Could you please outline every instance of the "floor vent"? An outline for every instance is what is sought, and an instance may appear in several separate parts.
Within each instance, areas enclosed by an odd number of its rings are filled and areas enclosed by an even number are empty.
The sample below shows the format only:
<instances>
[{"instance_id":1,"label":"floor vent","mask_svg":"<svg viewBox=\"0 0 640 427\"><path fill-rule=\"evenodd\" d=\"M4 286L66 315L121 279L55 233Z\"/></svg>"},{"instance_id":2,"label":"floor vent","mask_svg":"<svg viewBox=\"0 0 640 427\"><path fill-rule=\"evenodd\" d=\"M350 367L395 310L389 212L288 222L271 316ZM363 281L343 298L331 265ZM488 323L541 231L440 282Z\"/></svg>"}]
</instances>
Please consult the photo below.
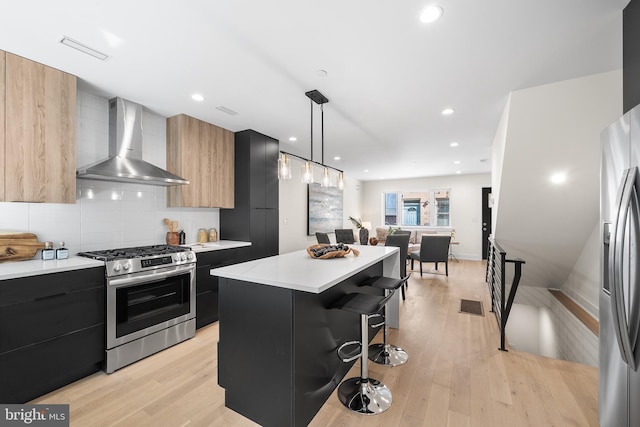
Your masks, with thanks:
<instances>
[{"instance_id":1,"label":"floor vent","mask_svg":"<svg viewBox=\"0 0 640 427\"><path fill-rule=\"evenodd\" d=\"M477 315L484 316L482 302L480 301L473 300L461 299L460 310L461 313L465 313Z\"/></svg>"}]
</instances>

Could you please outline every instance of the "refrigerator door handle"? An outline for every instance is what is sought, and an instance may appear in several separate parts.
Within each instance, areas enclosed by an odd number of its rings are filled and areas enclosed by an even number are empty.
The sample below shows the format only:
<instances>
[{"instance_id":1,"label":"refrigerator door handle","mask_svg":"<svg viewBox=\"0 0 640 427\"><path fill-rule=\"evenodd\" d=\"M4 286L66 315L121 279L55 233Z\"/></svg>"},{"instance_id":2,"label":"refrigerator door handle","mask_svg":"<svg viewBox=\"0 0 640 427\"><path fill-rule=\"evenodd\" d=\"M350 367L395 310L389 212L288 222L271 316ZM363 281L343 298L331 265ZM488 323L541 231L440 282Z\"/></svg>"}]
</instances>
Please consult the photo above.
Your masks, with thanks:
<instances>
[{"instance_id":1,"label":"refrigerator door handle","mask_svg":"<svg viewBox=\"0 0 640 427\"><path fill-rule=\"evenodd\" d=\"M626 226L629 210L635 208L634 214L637 214L637 203L632 203L636 192L635 182L638 168L634 167L624 172L616 204L617 208L613 237L609 269L613 319L614 323L614 329L620 350L621 357L632 369L636 370L636 365L628 327L623 281L624 251L626 232Z\"/></svg>"}]
</instances>

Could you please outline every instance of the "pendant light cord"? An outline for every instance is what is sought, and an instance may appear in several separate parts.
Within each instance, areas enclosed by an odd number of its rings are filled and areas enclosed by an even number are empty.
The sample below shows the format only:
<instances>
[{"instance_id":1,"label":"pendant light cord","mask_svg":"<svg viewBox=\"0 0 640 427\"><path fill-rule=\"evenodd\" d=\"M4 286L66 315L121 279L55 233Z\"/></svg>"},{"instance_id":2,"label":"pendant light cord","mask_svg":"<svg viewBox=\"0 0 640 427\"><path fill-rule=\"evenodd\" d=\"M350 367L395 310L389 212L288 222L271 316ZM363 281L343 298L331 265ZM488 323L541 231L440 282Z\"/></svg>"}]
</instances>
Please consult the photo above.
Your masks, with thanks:
<instances>
[{"instance_id":1,"label":"pendant light cord","mask_svg":"<svg viewBox=\"0 0 640 427\"><path fill-rule=\"evenodd\" d=\"M322 164L324 164L324 121L323 104L320 104L321 112L321 138L322 158Z\"/></svg>"}]
</instances>

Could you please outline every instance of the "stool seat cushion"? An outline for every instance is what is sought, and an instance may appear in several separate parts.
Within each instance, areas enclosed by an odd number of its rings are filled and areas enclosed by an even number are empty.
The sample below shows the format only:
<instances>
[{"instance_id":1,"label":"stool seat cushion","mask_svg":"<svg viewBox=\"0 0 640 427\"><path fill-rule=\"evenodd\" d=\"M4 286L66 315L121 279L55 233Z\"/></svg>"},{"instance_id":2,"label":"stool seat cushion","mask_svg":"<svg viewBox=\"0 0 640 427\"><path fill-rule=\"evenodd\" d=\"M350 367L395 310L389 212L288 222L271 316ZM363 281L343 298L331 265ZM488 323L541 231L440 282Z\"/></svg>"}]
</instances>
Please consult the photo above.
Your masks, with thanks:
<instances>
[{"instance_id":1,"label":"stool seat cushion","mask_svg":"<svg viewBox=\"0 0 640 427\"><path fill-rule=\"evenodd\" d=\"M402 279L398 279L382 276L376 276L368 279L361 283L362 286L370 286L381 289L395 290L401 287L404 281Z\"/></svg>"},{"instance_id":2,"label":"stool seat cushion","mask_svg":"<svg viewBox=\"0 0 640 427\"><path fill-rule=\"evenodd\" d=\"M386 301L386 297L360 293L349 293L340 298L331 305L331 309L339 309L363 315L368 315L377 313L382 307Z\"/></svg>"}]
</instances>

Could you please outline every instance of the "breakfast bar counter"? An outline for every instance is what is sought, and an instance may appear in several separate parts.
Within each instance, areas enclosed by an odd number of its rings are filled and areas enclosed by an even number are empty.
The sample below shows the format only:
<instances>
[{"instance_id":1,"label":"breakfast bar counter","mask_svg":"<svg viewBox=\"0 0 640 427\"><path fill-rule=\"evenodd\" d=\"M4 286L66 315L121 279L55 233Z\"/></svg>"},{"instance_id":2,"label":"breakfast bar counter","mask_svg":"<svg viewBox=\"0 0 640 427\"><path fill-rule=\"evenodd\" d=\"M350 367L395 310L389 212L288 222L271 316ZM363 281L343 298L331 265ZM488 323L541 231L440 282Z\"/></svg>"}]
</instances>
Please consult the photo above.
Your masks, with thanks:
<instances>
[{"instance_id":1,"label":"breakfast bar counter","mask_svg":"<svg viewBox=\"0 0 640 427\"><path fill-rule=\"evenodd\" d=\"M374 246L353 246L361 253L356 257L352 253L343 258L313 259L303 250L211 270L211 274L219 277L219 315L218 384L225 389L225 406L264 426L307 426L355 361L344 364L336 355L336 348L346 341L359 340L360 334L359 316L340 310L330 310L331 304L346 293L359 292L382 295L382 290L358 285L369 277L383 275L399 278L399 249L394 247ZM387 315L390 325L398 327L398 298ZM370 340L377 333L377 329L370 329Z\"/></svg>"}]
</instances>

